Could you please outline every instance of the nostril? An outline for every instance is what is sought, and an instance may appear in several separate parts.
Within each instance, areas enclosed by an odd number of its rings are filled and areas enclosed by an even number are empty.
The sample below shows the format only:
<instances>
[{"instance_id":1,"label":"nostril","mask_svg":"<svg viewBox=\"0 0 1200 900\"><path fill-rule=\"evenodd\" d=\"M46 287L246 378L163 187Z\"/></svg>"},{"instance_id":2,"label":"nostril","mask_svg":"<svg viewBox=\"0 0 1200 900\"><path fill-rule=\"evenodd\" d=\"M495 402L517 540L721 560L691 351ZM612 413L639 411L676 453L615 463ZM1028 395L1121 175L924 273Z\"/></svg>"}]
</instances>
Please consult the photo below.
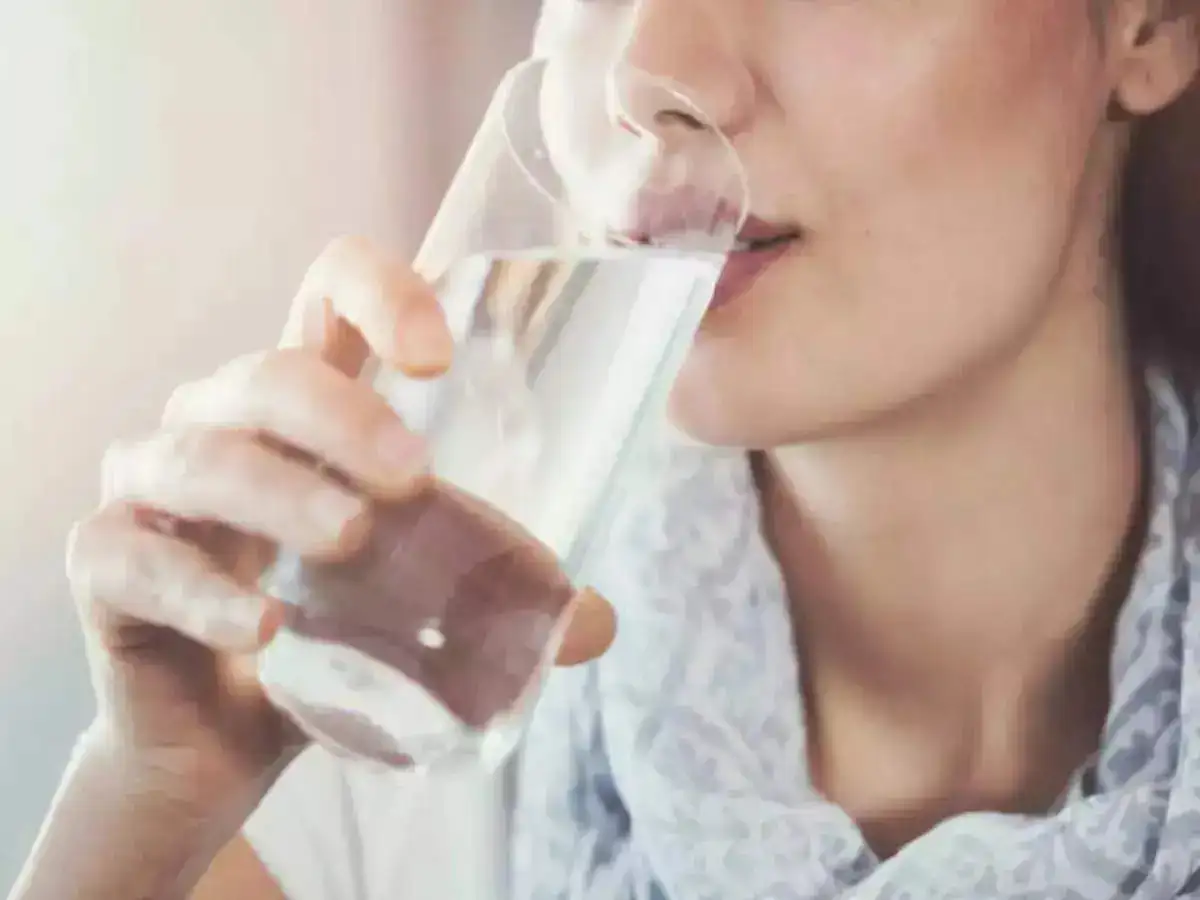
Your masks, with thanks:
<instances>
[{"instance_id":1,"label":"nostril","mask_svg":"<svg viewBox=\"0 0 1200 900\"><path fill-rule=\"evenodd\" d=\"M655 116L656 122L661 125L681 125L688 130L697 131L707 130L709 126L696 115L686 110L672 108L659 111Z\"/></svg>"}]
</instances>

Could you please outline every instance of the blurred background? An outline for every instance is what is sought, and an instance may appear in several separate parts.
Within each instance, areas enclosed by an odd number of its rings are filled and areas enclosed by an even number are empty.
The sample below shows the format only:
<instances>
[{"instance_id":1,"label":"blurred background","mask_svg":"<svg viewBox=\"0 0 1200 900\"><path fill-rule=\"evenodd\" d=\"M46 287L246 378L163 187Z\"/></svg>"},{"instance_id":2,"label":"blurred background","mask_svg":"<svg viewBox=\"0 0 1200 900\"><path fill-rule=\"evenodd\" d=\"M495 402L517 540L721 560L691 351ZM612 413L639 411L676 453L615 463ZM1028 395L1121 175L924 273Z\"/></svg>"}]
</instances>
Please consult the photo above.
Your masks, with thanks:
<instances>
[{"instance_id":1,"label":"blurred background","mask_svg":"<svg viewBox=\"0 0 1200 900\"><path fill-rule=\"evenodd\" d=\"M273 343L303 269L332 236L364 233L406 258L414 250L502 71L526 53L538 0L101 0L0 0L0 411L3 415L0 536L0 891L6 893L32 841L75 736L91 715L92 703L63 572L63 542L71 522L97 501L99 459L110 439L151 428L174 384L205 374L226 359Z\"/></svg>"}]
</instances>

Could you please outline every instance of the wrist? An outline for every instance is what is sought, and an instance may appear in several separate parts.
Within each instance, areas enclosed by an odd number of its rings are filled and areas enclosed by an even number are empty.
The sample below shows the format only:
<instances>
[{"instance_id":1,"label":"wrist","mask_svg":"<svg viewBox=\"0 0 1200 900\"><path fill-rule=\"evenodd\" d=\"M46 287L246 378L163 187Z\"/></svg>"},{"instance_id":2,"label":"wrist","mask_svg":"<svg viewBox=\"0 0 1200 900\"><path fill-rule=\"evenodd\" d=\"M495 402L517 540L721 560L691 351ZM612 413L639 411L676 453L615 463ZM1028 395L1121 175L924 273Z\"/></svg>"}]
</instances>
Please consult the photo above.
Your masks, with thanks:
<instances>
[{"instance_id":1,"label":"wrist","mask_svg":"<svg viewBox=\"0 0 1200 900\"><path fill-rule=\"evenodd\" d=\"M196 764L187 751L178 751L148 759L127 752L98 726L82 735L32 855L13 895L14 900L47 900L69 896L81 900L173 900L185 898L222 846L233 836L241 825L236 801L201 799L188 786L189 770Z\"/></svg>"}]
</instances>

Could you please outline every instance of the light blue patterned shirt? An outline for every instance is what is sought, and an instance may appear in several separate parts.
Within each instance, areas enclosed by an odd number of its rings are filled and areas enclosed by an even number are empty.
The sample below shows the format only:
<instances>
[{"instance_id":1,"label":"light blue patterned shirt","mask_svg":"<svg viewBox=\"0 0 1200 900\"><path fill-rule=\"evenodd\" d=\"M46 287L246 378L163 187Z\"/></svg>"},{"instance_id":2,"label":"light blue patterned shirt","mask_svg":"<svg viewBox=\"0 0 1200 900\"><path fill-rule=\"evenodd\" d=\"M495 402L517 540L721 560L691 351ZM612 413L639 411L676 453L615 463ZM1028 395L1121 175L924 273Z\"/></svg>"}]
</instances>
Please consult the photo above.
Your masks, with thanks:
<instances>
[{"instance_id":1,"label":"light blue patterned shirt","mask_svg":"<svg viewBox=\"0 0 1200 900\"><path fill-rule=\"evenodd\" d=\"M1160 373L1150 373L1156 478L1148 543L1118 624L1113 656L1113 696L1101 751L1055 812L1043 817L977 813L945 821L886 861L877 860L850 817L815 793L808 778L798 672L782 578L759 530L759 509L746 456L676 446L631 494L640 499L622 514L592 581L618 603L622 629L614 648L596 665L555 673L537 710L520 766L515 798L513 878L515 900L1013 900L1158 900L1200 896L1200 441L1195 398L1186 398Z\"/></svg>"}]
</instances>

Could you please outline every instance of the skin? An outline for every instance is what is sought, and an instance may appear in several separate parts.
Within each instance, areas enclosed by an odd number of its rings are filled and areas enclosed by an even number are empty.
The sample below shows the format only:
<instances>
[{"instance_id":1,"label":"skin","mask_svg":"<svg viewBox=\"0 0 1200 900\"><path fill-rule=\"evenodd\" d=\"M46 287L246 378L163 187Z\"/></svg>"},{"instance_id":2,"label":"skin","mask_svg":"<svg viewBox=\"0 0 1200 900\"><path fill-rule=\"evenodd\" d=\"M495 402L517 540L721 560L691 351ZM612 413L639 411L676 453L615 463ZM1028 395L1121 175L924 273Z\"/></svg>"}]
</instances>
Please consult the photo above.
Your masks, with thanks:
<instances>
[{"instance_id":1,"label":"skin","mask_svg":"<svg viewBox=\"0 0 1200 900\"><path fill-rule=\"evenodd\" d=\"M788 580L805 674L812 769L819 789L854 815L877 850L886 855L946 816L975 808L1044 812L1097 745L1107 705L1107 655L1113 617L1128 585L1120 555L1136 539L1141 497L1141 438L1110 235L1112 207L1129 137L1129 116L1113 122L1113 105L1141 115L1173 101L1195 72L1194 5L1022 0L694 3L552 3L543 22L543 47L566 52L565 74L586 85L592 57L622 47L625 63L677 83L734 146L747 169L756 216L804 231L804 237L738 300L709 315L673 393L673 416L688 432L712 443L761 450L767 531ZM638 123L701 155L717 140L713 131L643 115ZM565 101L555 112L564 157L589 129ZM683 4L691 27L678 28Z\"/></svg>"},{"instance_id":2,"label":"skin","mask_svg":"<svg viewBox=\"0 0 1200 900\"><path fill-rule=\"evenodd\" d=\"M554 151L587 176L585 146L601 124L574 115L617 57L676 82L733 142L747 169L757 216L804 229L806 237L738 299L707 318L671 400L676 421L699 438L758 452L765 525L793 596L817 786L855 815L878 850L888 854L941 818L969 808L1043 810L1099 740L1111 619L1124 587L1116 561L1137 530L1142 464L1136 404L1109 241L1111 203L1133 118L1170 104L1195 75L1194 7L1141 0L902 0L642 0L549 0L539 47L555 54ZM278 604L249 587L277 542L323 557L349 552L370 525L364 495L403 496L421 475L422 449L371 391L352 379L369 351L412 373L437 374L453 351L428 285L360 240L336 242L309 271L278 349L233 364L175 395L159 433L119 445L108 458L104 503L73 535L70 572L90 644L100 709L90 748L70 774L16 898L182 895L215 856L194 897L279 897L246 844L229 838L299 745L297 737L265 702L241 661L271 637ZM126 786L126 813L95 828L143 851L136 867L106 852L81 853L75 833L101 807L87 802L100 784ZM599 655L614 635L611 609L587 594L566 651L570 663ZM652 108L635 111L684 153L711 154L716 135ZM353 474L362 491L352 494L274 447L294 445ZM186 521L175 537L154 529L151 511Z\"/></svg>"}]
</instances>

